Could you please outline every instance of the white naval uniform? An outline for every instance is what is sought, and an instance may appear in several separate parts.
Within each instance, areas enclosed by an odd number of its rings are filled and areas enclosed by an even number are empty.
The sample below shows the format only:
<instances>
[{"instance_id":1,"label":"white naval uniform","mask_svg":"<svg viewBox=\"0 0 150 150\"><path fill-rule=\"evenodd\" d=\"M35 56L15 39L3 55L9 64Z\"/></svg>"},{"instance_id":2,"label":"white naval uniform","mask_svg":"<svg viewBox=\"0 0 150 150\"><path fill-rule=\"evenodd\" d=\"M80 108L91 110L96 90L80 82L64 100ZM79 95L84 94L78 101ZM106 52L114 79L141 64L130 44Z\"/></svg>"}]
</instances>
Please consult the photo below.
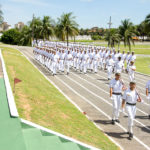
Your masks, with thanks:
<instances>
[{"instance_id":1,"label":"white naval uniform","mask_svg":"<svg viewBox=\"0 0 150 150\"><path fill-rule=\"evenodd\" d=\"M108 59L106 62L107 68L108 79L111 79L111 77L113 69L114 64L114 60L111 58L112 59Z\"/></svg>"},{"instance_id":2,"label":"white naval uniform","mask_svg":"<svg viewBox=\"0 0 150 150\"><path fill-rule=\"evenodd\" d=\"M65 61L66 53L61 53L60 56L60 71L64 72L64 67L65 69L64 65L65 67Z\"/></svg>"},{"instance_id":3,"label":"white naval uniform","mask_svg":"<svg viewBox=\"0 0 150 150\"><path fill-rule=\"evenodd\" d=\"M80 61L80 57L79 59L80 55L80 52L77 52L76 59L77 59L76 64L77 62L76 67L77 71L79 69Z\"/></svg>"},{"instance_id":4,"label":"white naval uniform","mask_svg":"<svg viewBox=\"0 0 150 150\"><path fill-rule=\"evenodd\" d=\"M120 80L112 79L110 82L110 88L114 89L113 90L112 98L113 104L113 108L112 119L115 120L119 118L119 112L122 102L122 91L123 85L121 81Z\"/></svg>"},{"instance_id":5,"label":"white naval uniform","mask_svg":"<svg viewBox=\"0 0 150 150\"><path fill-rule=\"evenodd\" d=\"M115 67L116 71L115 69L116 73L121 73L124 66L124 65L123 61L119 60L121 61L116 62Z\"/></svg>"},{"instance_id":6,"label":"white naval uniform","mask_svg":"<svg viewBox=\"0 0 150 150\"><path fill-rule=\"evenodd\" d=\"M72 54L68 54L66 55L67 67L67 73L69 73L70 67L72 62L73 56L72 58Z\"/></svg>"},{"instance_id":7,"label":"white naval uniform","mask_svg":"<svg viewBox=\"0 0 150 150\"><path fill-rule=\"evenodd\" d=\"M53 56L52 63L52 67L53 75L56 75L57 67L58 67L59 55L57 54Z\"/></svg>"},{"instance_id":8,"label":"white naval uniform","mask_svg":"<svg viewBox=\"0 0 150 150\"><path fill-rule=\"evenodd\" d=\"M124 92L123 99L124 101L125 99L126 105L126 110L128 114L128 129L130 133L133 133L132 128L134 124L134 120L136 112L136 105L137 101L139 98L137 93L136 90L131 91L130 88L128 89Z\"/></svg>"},{"instance_id":9,"label":"white naval uniform","mask_svg":"<svg viewBox=\"0 0 150 150\"><path fill-rule=\"evenodd\" d=\"M128 72L130 80L130 81L134 81L135 79L134 71L135 72L133 69L136 69L136 66L134 65L129 65L128 68Z\"/></svg>"},{"instance_id":10,"label":"white naval uniform","mask_svg":"<svg viewBox=\"0 0 150 150\"><path fill-rule=\"evenodd\" d=\"M98 65L98 61L99 63L100 57L98 53L96 54L95 54L93 58L94 64L94 72L97 73Z\"/></svg>"},{"instance_id":11,"label":"white naval uniform","mask_svg":"<svg viewBox=\"0 0 150 150\"><path fill-rule=\"evenodd\" d=\"M149 80L146 85L146 89L148 89L148 94L149 106L149 116L150 114L150 80Z\"/></svg>"},{"instance_id":12,"label":"white naval uniform","mask_svg":"<svg viewBox=\"0 0 150 150\"><path fill-rule=\"evenodd\" d=\"M83 70L85 74L87 71L88 64L89 56L88 54L84 54L83 57Z\"/></svg>"}]
</instances>

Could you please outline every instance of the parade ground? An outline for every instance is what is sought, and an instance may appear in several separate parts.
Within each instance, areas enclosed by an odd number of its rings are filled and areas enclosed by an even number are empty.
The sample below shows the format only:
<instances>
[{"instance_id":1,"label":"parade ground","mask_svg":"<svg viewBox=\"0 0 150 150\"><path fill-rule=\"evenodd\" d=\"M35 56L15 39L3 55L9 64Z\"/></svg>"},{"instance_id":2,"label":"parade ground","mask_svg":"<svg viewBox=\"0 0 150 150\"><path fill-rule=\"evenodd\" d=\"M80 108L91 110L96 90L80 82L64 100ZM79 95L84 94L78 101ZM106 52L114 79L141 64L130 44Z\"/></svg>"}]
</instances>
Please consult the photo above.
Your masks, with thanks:
<instances>
[{"instance_id":1,"label":"parade ground","mask_svg":"<svg viewBox=\"0 0 150 150\"><path fill-rule=\"evenodd\" d=\"M128 140L127 129L127 112L121 112L120 119L120 123L116 123L116 125L111 125L112 109L112 102L109 95L109 82L107 79L107 72L100 70L99 69L97 74L88 71L86 75L71 68L69 76L63 73L59 73L53 77L49 70L37 62L34 58L33 47L1 45L2 51L11 85L13 89L13 78L16 76L23 81L16 87L15 99L19 115L24 119L28 120L66 135L98 148L110 150L110 149L139 150L146 150L150 149L150 126L148 116L149 103L148 102L145 95L145 86L150 77L150 70L149 72L150 63L149 59L150 51L149 47L145 45L143 52L138 53L136 65L138 73L135 74L135 77L138 91L139 91L144 102L137 104L137 110L134 129L134 137L132 141ZM122 77L127 87L129 84L128 74L122 73ZM77 111L75 107L81 111L82 112ZM70 101L74 104L72 105L69 101Z\"/></svg>"}]
</instances>

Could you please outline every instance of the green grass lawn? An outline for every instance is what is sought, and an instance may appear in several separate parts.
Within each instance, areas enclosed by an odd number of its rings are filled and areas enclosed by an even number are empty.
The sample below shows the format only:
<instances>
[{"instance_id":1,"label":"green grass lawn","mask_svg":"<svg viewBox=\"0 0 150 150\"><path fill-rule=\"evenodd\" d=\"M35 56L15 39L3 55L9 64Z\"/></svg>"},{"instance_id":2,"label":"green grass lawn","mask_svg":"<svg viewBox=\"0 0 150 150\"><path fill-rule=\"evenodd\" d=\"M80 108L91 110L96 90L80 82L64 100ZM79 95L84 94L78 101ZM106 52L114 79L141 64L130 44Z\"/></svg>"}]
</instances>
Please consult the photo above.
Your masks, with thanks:
<instances>
[{"instance_id":1,"label":"green grass lawn","mask_svg":"<svg viewBox=\"0 0 150 150\"><path fill-rule=\"evenodd\" d=\"M32 65L24 56L22 56L20 52L14 49L10 48L3 47L2 53L5 61L7 70L11 85L13 88L13 80L15 76L23 81L16 85L16 89L15 98L16 103L20 117L38 124L71 137L86 143L102 149L109 150L115 150L120 149L113 143L90 121L72 104L55 88L52 84L48 82L40 72L35 68Z\"/></svg>"},{"instance_id":2,"label":"green grass lawn","mask_svg":"<svg viewBox=\"0 0 150 150\"><path fill-rule=\"evenodd\" d=\"M132 45L132 50L131 51L135 51L136 54L141 54L150 55L150 45L138 44L134 44L136 45ZM129 50L129 48L128 47L124 47L123 43L122 45L121 43L120 48L121 53L124 49L125 52L128 52ZM107 44L94 44L98 46L99 45L107 47ZM118 46L114 47L117 49L115 50L118 50Z\"/></svg>"},{"instance_id":3,"label":"green grass lawn","mask_svg":"<svg viewBox=\"0 0 150 150\"><path fill-rule=\"evenodd\" d=\"M136 64L135 63L137 70L136 71L146 74L150 75L150 57L137 57Z\"/></svg>"}]
</instances>

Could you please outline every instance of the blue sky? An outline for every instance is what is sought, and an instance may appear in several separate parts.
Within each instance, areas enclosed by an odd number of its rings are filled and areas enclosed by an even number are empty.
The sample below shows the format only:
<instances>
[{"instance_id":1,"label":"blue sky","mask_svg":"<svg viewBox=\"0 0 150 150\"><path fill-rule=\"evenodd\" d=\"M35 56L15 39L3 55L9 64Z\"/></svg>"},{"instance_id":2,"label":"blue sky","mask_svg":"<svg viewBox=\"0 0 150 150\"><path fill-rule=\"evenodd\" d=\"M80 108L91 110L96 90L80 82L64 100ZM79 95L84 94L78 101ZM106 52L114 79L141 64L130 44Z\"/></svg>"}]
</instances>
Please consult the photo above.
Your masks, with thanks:
<instances>
[{"instance_id":1,"label":"blue sky","mask_svg":"<svg viewBox=\"0 0 150 150\"><path fill-rule=\"evenodd\" d=\"M4 14L4 18L7 22L13 26L16 22L22 21L26 24L28 21L32 19L32 16L34 12L35 16L43 17L44 15L48 15L52 17L53 19L57 20L57 19L62 13L73 12L74 16L76 16L76 20L80 26L81 29L81 27L86 28L90 28L96 26L101 27L108 28L108 25L109 17L112 16L112 27L118 27L120 24L121 20L129 18L135 24L137 24L144 20L145 16L150 13L150 0L0 0L0 4L2 5L2 10Z\"/></svg>"}]
</instances>

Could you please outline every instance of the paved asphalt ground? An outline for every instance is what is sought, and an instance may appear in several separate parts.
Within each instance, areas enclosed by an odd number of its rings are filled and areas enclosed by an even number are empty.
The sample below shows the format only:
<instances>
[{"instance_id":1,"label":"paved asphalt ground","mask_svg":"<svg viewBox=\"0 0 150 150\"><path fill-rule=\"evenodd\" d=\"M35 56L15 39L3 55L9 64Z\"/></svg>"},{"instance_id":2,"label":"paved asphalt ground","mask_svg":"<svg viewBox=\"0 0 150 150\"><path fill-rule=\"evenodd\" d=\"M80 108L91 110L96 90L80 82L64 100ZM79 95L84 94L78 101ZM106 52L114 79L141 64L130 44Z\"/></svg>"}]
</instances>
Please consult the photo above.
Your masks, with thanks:
<instances>
[{"instance_id":1,"label":"paved asphalt ground","mask_svg":"<svg viewBox=\"0 0 150 150\"><path fill-rule=\"evenodd\" d=\"M128 118L126 113L120 113L120 124L113 125L111 124L112 108L112 102L109 97L109 86L108 88L109 83L107 80L107 75L105 71L100 71L96 74L90 72L86 75L75 71L71 68L71 72L68 76L61 73L54 77L53 77L51 73L33 59L33 49L30 47L21 47L15 46L15 48L19 49L25 56L29 58L30 61L54 83L72 100L84 111L86 112L90 120L94 122L111 138L120 145L123 149L128 150L141 150L150 149L150 119L148 119L148 113L149 105L145 95L145 85L148 80L150 80L150 77L138 74L136 74L136 79L138 88L144 101L144 103L137 103L137 110L134 129L134 138L131 142L128 138L128 136L126 133L127 126L127 122ZM129 80L127 75L123 73L122 78L128 86Z\"/></svg>"}]
</instances>

